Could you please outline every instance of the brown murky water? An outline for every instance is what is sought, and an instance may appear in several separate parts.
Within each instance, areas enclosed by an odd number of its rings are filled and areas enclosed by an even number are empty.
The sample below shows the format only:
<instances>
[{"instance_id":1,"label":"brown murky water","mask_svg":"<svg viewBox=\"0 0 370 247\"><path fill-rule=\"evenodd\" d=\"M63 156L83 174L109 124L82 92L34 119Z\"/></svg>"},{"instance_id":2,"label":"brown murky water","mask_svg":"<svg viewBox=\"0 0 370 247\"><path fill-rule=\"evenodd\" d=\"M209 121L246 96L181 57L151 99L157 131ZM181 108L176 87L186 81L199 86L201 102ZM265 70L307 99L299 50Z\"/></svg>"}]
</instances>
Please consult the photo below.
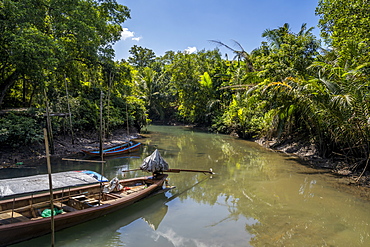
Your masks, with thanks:
<instances>
[{"instance_id":1,"label":"brown murky water","mask_svg":"<svg viewBox=\"0 0 370 247\"><path fill-rule=\"evenodd\" d=\"M181 127L149 126L149 138L142 139L143 144L141 152L124 157L109 160L103 171L105 176L109 178L117 177L122 179L122 170L140 167L142 159L157 148L172 168L201 169L213 169L217 174L212 176L195 173L170 174L169 183L177 187L172 191L147 199L115 213L56 233L56 246L152 246L170 247L195 246L200 247L211 246L370 246L370 201L339 186L336 178L322 172L300 165L290 157L277 153L268 151L254 143L233 138L228 136L197 132ZM89 169L100 171L99 166L81 162L55 164L58 170ZM22 243L14 246L50 246L50 234L43 237ZM142 175L142 171L128 173L129 177Z\"/></svg>"}]
</instances>

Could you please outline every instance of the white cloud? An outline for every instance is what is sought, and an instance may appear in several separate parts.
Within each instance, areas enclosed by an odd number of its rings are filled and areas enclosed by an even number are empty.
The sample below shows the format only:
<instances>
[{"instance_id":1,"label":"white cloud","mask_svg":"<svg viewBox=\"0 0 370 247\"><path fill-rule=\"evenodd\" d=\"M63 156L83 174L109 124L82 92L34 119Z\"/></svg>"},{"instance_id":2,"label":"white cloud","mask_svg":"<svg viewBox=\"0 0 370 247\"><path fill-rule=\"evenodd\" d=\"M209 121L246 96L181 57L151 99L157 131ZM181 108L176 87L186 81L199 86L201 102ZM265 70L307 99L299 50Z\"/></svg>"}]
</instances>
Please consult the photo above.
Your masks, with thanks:
<instances>
[{"instance_id":1,"label":"white cloud","mask_svg":"<svg viewBox=\"0 0 370 247\"><path fill-rule=\"evenodd\" d=\"M127 40L125 39L131 38L131 40L139 42L137 41L139 41L143 38L141 37L135 37L135 33L131 31L127 28L123 28L123 31L121 33L121 37L123 40Z\"/></svg>"},{"instance_id":2,"label":"white cloud","mask_svg":"<svg viewBox=\"0 0 370 247\"><path fill-rule=\"evenodd\" d=\"M123 31L121 32L121 36L123 40L126 40L128 38L134 37L134 32L129 31L128 28L123 28Z\"/></svg>"},{"instance_id":3,"label":"white cloud","mask_svg":"<svg viewBox=\"0 0 370 247\"><path fill-rule=\"evenodd\" d=\"M183 51L186 53L189 54L195 53L197 50L197 48L196 47L189 47Z\"/></svg>"},{"instance_id":4,"label":"white cloud","mask_svg":"<svg viewBox=\"0 0 370 247\"><path fill-rule=\"evenodd\" d=\"M143 38L141 37L135 37L131 39L135 41L139 41Z\"/></svg>"}]
</instances>

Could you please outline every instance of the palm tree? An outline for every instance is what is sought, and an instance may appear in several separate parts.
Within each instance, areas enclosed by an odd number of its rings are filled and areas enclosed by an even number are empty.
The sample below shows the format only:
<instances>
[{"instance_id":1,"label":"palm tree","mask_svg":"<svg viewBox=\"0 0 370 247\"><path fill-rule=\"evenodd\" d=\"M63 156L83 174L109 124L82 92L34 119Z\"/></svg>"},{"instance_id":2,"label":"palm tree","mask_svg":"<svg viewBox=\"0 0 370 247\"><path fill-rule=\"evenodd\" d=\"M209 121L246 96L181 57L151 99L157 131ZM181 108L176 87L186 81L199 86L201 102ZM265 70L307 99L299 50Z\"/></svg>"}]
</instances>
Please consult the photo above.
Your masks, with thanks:
<instances>
[{"instance_id":1,"label":"palm tree","mask_svg":"<svg viewBox=\"0 0 370 247\"><path fill-rule=\"evenodd\" d=\"M215 40L211 40L209 41L217 44L217 45L226 47L228 49L232 51L235 55L233 59L237 59L237 61L239 61L244 60L247 66L249 72L253 72L254 71L253 64L250 57L250 54L246 52L240 43L234 40L233 41L240 49L241 50L236 50L225 44L220 41Z\"/></svg>"},{"instance_id":2,"label":"palm tree","mask_svg":"<svg viewBox=\"0 0 370 247\"><path fill-rule=\"evenodd\" d=\"M162 120L164 110L161 104L163 100L164 96L163 92L167 91L167 84L165 79L166 73L164 72L157 72L149 67L145 67L145 68L139 71L136 78L136 83L137 87L141 93L142 98L144 99L147 105L147 110L148 108L150 114L159 116Z\"/></svg>"}]
</instances>

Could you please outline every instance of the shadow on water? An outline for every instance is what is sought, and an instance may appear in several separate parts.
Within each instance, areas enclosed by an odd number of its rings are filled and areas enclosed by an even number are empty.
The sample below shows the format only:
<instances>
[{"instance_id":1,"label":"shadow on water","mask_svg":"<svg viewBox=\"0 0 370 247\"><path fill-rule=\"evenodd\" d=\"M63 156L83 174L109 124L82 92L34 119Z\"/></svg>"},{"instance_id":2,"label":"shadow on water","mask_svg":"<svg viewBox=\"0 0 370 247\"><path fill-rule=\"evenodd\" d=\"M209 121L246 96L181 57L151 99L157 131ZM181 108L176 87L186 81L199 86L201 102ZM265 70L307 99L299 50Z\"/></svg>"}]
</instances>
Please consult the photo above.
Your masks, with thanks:
<instances>
[{"instance_id":1,"label":"shadow on water","mask_svg":"<svg viewBox=\"0 0 370 247\"><path fill-rule=\"evenodd\" d=\"M91 221L83 223L74 227L57 232L55 236L57 246L89 246L92 242L94 246L105 246L112 241L115 241L116 246L121 246L122 244L117 236L119 230L140 219L146 222L150 228L154 230L157 229L164 218L168 210L166 203L168 201L168 197L163 193L162 193L152 197L144 199L134 204L116 212L107 215ZM48 246L48 241L50 244L51 235L49 234L42 237L13 245L11 246Z\"/></svg>"},{"instance_id":2,"label":"shadow on water","mask_svg":"<svg viewBox=\"0 0 370 247\"><path fill-rule=\"evenodd\" d=\"M206 181L208 177L201 180L192 186L180 192L173 194L169 192L165 193L160 191L132 205L118 211L88 222L83 223L74 227L57 232L55 236L57 245L60 246L89 246L92 241L94 246L120 246L124 244L125 240L120 237L120 231L136 221L141 220L149 226L149 231L156 231L168 212L168 203L176 199L180 196L185 194L198 185ZM47 242L50 242L51 236L50 234L38 238L13 245L11 245L20 247L27 246L48 246Z\"/></svg>"},{"instance_id":3,"label":"shadow on water","mask_svg":"<svg viewBox=\"0 0 370 247\"><path fill-rule=\"evenodd\" d=\"M36 175L38 174L38 172L37 168L33 167L27 167L23 168L6 168L0 169L0 179L5 179L9 178L22 177Z\"/></svg>"}]
</instances>

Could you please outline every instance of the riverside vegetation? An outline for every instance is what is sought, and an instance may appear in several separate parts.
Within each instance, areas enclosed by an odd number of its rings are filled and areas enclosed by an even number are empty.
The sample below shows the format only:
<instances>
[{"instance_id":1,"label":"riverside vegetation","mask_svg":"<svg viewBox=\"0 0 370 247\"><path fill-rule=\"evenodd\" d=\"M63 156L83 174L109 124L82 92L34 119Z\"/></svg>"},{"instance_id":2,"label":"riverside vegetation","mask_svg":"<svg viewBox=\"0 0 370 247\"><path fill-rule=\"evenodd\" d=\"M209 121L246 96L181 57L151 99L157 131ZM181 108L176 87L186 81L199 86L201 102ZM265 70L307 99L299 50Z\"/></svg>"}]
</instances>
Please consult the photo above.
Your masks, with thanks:
<instances>
[{"instance_id":1,"label":"riverside vegetation","mask_svg":"<svg viewBox=\"0 0 370 247\"><path fill-rule=\"evenodd\" d=\"M294 32L287 23L272 29L267 29L261 34L265 39L260 46L248 53L236 40L234 44L226 44L220 41L212 41L215 45L215 50L204 50L191 54L177 51L168 51L162 56L156 56L152 50L134 45L130 50L131 55L127 60L115 61L112 45L119 40L123 22L131 17L129 8L119 4L114 0L90 1L19 1L5 0L0 5L0 54L0 106L4 109L26 107L26 111L3 111L0 120L0 144L4 162L4 152L14 152L21 147L30 147L43 141L42 128L47 126L45 114L51 116L50 126L55 136L69 135L72 143L79 140L76 136L87 131L98 132L103 125L103 133L107 138L115 131L129 127L139 130L152 121L167 123L179 122L204 127L211 131L235 135L241 138L261 140L273 148L289 145L285 150L295 150L320 160L321 165L337 171L342 174L354 176L354 181L369 184L364 179L369 172L370 150L370 83L369 79L370 71L370 6L366 0L320 0L316 9L322 41L313 35L312 28L303 23L299 31ZM232 59L223 58L217 46L227 47L236 56Z\"/></svg>"}]
</instances>

